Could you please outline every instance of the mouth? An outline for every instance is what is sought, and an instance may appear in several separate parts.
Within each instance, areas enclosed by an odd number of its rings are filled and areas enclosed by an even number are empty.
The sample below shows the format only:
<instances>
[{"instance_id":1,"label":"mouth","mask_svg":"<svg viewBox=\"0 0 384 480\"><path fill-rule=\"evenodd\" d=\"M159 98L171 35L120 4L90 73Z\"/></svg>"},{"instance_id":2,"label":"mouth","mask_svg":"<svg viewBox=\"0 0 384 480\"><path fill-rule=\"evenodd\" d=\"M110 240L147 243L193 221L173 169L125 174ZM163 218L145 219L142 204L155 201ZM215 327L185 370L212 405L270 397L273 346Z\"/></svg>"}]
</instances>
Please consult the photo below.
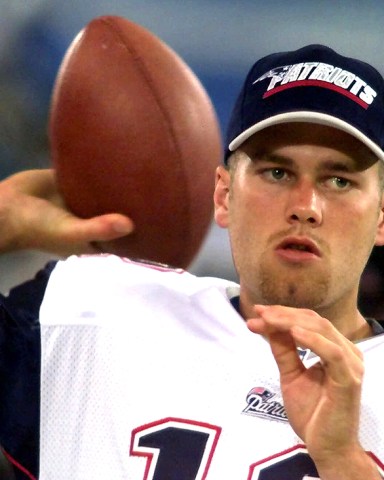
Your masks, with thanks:
<instances>
[{"instance_id":1,"label":"mouth","mask_svg":"<svg viewBox=\"0 0 384 480\"><path fill-rule=\"evenodd\" d=\"M300 260L312 258L317 257L321 257L321 253L319 248L316 243L312 240L308 238L304 237L287 237L276 247L276 251L282 255L289 258L293 260Z\"/></svg>"}]
</instances>

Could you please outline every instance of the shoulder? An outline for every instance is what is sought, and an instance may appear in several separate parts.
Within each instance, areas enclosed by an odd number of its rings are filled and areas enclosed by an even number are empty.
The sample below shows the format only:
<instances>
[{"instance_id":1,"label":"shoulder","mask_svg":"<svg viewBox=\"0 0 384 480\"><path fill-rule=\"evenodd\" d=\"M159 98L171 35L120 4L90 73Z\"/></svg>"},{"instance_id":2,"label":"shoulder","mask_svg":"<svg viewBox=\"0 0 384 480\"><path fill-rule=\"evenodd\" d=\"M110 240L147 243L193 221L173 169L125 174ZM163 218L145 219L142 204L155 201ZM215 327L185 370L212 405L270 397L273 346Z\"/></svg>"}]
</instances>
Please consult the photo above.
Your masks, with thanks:
<instances>
[{"instance_id":1,"label":"shoulder","mask_svg":"<svg viewBox=\"0 0 384 480\"><path fill-rule=\"evenodd\" d=\"M170 304L173 310L177 304L181 306L190 305L205 304L213 299L229 303L227 291L236 284L223 279L206 277L200 278L181 269L175 269L163 265L132 261L125 258L105 254L101 255L75 256L57 264L50 278L40 312L40 319L41 323L61 322L68 323L71 317L73 322L87 314L95 318L117 317L123 312L142 312L149 309L153 313L153 309L159 307L159 301L167 310Z\"/></svg>"},{"instance_id":2,"label":"shoulder","mask_svg":"<svg viewBox=\"0 0 384 480\"><path fill-rule=\"evenodd\" d=\"M74 291L94 289L115 292L122 288L126 291L130 288L138 289L142 286L154 285L158 288L162 286L175 291L180 291L191 294L202 289L212 288L227 288L236 284L223 279L211 277L198 277L182 269L174 268L161 264L133 261L129 259L107 254L100 255L74 256L58 263L51 276L48 288L54 284L71 289Z\"/></svg>"}]
</instances>

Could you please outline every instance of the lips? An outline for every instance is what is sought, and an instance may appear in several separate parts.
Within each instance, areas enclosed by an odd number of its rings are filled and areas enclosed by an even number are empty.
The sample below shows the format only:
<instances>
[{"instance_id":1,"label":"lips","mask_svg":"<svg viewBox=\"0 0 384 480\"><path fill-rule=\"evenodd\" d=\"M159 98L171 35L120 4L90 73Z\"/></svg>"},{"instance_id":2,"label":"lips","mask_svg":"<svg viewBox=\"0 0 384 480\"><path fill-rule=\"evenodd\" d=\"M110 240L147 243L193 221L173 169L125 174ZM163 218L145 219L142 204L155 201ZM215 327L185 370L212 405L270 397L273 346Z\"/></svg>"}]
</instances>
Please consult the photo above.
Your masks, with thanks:
<instances>
[{"instance_id":1,"label":"lips","mask_svg":"<svg viewBox=\"0 0 384 480\"><path fill-rule=\"evenodd\" d=\"M321 256L320 250L315 241L306 237L295 237L287 237L281 242L280 242L276 248L276 250L281 251L289 252L291 251L300 254L301 252L319 257Z\"/></svg>"}]
</instances>

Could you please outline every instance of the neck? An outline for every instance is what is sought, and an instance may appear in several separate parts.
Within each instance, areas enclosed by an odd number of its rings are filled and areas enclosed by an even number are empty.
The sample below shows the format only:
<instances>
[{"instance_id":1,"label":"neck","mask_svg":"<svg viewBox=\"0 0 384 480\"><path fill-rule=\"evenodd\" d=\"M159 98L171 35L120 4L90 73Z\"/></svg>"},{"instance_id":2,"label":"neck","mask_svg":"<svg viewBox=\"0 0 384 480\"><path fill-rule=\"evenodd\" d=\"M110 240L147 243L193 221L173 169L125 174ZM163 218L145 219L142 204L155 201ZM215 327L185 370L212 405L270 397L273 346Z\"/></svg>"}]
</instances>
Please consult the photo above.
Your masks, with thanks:
<instances>
[{"instance_id":1,"label":"neck","mask_svg":"<svg viewBox=\"0 0 384 480\"><path fill-rule=\"evenodd\" d=\"M357 307L355 302L350 307L349 309L345 302L341 308L333 306L329 308L319 309L316 310L319 315L328 319L348 340L355 341L370 337L372 334L371 328Z\"/></svg>"}]
</instances>

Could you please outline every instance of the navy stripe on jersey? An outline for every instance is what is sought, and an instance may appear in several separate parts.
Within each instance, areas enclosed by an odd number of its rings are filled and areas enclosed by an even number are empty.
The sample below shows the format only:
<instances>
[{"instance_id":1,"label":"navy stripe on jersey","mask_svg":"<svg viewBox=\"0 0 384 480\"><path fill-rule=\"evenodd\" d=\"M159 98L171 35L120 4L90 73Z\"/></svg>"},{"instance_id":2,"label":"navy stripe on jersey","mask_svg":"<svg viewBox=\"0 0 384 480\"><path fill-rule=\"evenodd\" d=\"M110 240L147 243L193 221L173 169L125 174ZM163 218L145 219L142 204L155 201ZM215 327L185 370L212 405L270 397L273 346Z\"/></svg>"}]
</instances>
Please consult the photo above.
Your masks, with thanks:
<instances>
[{"instance_id":1,"label":"navy stripe on jersey","mask_svg":"<svg viewBox=\"0 0 384 480\"><path fill-rule=\"evenodd\" d=\"M46 267L37 274L35 278L12 289L8 296L0 295L0 442L1 446L15 462L15 472L17 480L29 479L38 475L39 418L40 364L40 339L39 310L50 275L56 263L51 261ZM28 475L29 471L33 476Z\"/></svg>"}]
</instances>

